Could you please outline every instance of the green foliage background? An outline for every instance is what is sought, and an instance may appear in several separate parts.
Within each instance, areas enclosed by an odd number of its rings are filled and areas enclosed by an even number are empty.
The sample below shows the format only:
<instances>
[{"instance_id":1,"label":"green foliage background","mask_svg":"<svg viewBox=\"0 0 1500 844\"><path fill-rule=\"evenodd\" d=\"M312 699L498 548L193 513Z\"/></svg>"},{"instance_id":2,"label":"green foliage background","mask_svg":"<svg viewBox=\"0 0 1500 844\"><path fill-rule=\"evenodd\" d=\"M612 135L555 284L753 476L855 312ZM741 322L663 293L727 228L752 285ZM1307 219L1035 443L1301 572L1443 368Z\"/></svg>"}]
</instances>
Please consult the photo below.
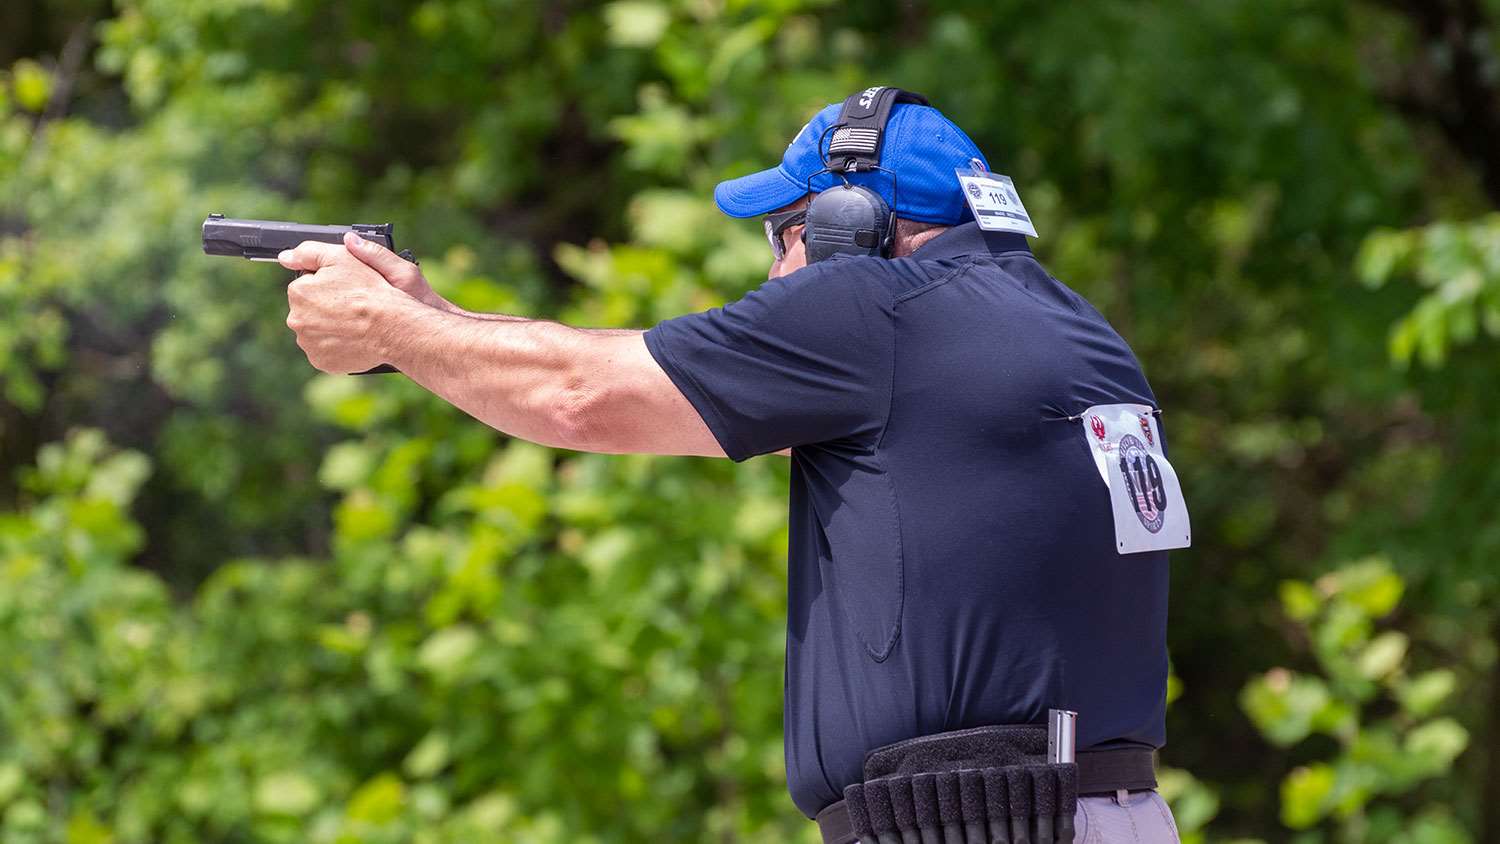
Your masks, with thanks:
<instances>
[{"instance_id":1,"label":"green foliage background","mask_svg":"<svg viewBox=\"0 0 1500 844\"><path fill-rule=\"evenodd\" d=\"M1162 782L1187 840L1500 841L1500 544L1496 341L1500 327L1500 1L955 2L358 0L7 0L0 10L0 834L3 842L816 841L785 795L781 745L786 463L563 453L504 438L401 379L316 376L285 330L284 278L266 266L203 258L196 233L205 213L326 222L391 221L439 290L466 307L632 328L734 299L763 279L768 252L755 224L722 219L708 197L715 181L768 165L813 110L869 83L923 90L1015 178L1037 220L1042 261L1111 317L1148 367L1194 509L1195 547L1173 555L1171 704Z\"/></svg>"}]
</instances>

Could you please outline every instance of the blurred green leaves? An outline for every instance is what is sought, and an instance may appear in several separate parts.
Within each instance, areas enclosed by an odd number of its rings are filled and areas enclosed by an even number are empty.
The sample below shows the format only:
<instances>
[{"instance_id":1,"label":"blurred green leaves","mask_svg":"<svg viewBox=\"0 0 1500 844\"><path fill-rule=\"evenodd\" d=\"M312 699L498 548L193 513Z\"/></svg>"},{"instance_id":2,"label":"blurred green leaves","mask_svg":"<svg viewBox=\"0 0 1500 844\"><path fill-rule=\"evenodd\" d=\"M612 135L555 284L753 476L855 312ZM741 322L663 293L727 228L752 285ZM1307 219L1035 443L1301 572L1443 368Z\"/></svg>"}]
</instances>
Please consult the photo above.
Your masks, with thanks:
<instances>
[{"instance_id":1,"label":"blurred green leaves","mask_svg":"<svg viewBox=\"0 0 1500 844\"><path fill-rule=\"evenodd\" d=\"M52 76L40 65L35 61L24 59L19 61L11 68L9 86L14 100L21 108L35 112L41 112L46 106L51 94L53 83Z\"/></svg>"},{"instance_id":2,"label":"blurred green leaves","mask_svg":"<svg viewBox=\"0 0 1500 844\"><path fill-rule=\"evenodd\" d=\"M1410 279L1426 290L1408 314L1394 325L1390 339L1391 358L1404 365L1416 357L1432 368L1445 362L1451 347L1471 344L1479 336L1500 337L1500 214L1493 214L1468 222L1439 222L1423 228L1400 231L1378 230L1366 240L1359 257L1359 270L1365 283L1375 288L1396 279Z\"/></svg>"},{"instance_id":3,"label":"blurred green leaves","mask_svg":"<svg viewBox=\"0 0 1500 844\"><path fill-rule=\"evenodd\" d=\"M1369 816L1378 798L1406 792L1425 780L1444 775L1469 742L1469 732L1451 717L1432 717L1455 688L1454 673L1443 668L1410 675L1408 636L1395 628L1375 632L1375 625L1395 611L1404 586L1400 577L1382 559L1368 559L1326 574L1313 583L1287 581L1280 588L1285 611L1309 641L1324 677L1277 667L1250 681L1241 691L1240 705L1268 740L1280 746L1296 745L1318 732L1334 739L1339 751L1332 761L1302 764L1282 779L1281 822L1294 829L1308 829L1333 816L1348 836L1369 836ZM1399 706L1394 714L1384 714L1376 699L1382 691ZM1373 840L1409 840L1382 834Z\"/></svg>"},{"instance_id":4,"label":"blurred green leaves","mask_svg":"<svg viewBox=\"0 0 1500 844\"><path fill-rule=\"evenodd\" d=\"M296 816L305 815L317 806L321 796L315 783L296 770L269 774L256 785L253 801L256 809L269 815L287 815Z\"/></svg>"},{"instance_id":5,"label":"blurred green leaves","mask_svg":"<svg viewBox=\"0 0 1500 844\"><path fill-rule=\"evenodd\" d=\"M501 448L468 486L456 485L445 528L413 525L402 495L438 456L409 442L386 450L350 444L334 453L365 468L339 473L346 503L389 501L378 535L358 520L341 521L332 564L237 562L219 568L187 606L173 605L159 579L126 566L141 533L126 513L148 469L141 454L111 448L97 431L82 431L45 449L28 477L27 513L0 519L0 639L10 643L0 657L0 709L7 725L31 725L0 749L0 836L9 841L48 840L47 784L77 781L65 818L68 840L220 840L242 835L269 841L468 841L503 834L543 841L577 840L571 828L604 828L606 815L644 832L685 822L676 808L704 780L755 783L769 817L780 815L779 687L737 681L779 669L780 543L742 550L709 590L700 578L678 576L683 552L649 529L606 528L585 539L578 528L606 514L590 508L556 509L541 491L560 485L557 501L574 501L628 482L638 493L608 505L634 512L624 522L646 524L647 513L670 514L681 496L715 501L692 471L640 472L645 465L581 455L559 476L550 451L518 441ZM782 506L753 466L748 487L695 516L764 536L743 514ZM770 838L803 831L805 821L788 818ZM778 824L746 814L734 823L771 830ZM747 628L768 633L747 643L733 634ZM646 805L647 785L671 799ZM729 723L743 724L753 737L726 732ZM129 780L97 776L118 768Z\"/></svg>"},{"instance_id":6,"label":"blurred green leaves","mask_svg":"<svg viewBox=\"0 0 1500 844\"><path fill-rule=\"evenodd\" d=\"M659 41L670 22L670 11L664 4L642 0L621 0L608 4L603 10L611 41L616 44L629 47L650 47Z\"/></svg>"}]
</instances>

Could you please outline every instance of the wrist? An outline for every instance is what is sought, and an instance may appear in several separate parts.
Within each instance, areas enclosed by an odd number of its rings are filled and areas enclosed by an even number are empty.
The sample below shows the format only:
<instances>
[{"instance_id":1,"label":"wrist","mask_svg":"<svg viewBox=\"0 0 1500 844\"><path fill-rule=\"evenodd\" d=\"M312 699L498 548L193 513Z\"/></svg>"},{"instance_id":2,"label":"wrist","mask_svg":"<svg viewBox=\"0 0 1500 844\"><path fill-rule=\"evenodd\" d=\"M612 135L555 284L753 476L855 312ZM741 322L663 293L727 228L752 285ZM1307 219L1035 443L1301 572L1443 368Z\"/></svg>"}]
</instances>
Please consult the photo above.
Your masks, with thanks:
<instances>
[{"instance_id":1,"label":"wrist","mask_svg":"<svg viewBox=\"0 0 1500 844\"><path fill-rule=\"evenodd\" d=\"M371 329L371 342L382 361L403 370L402 362L408 359L414 339L423 336L429 336L438 326L424 326L421 322L432 317L449 316L445 312L403 294L398 293L384 299L377 311Z\"/></svg>"},{"instance_id":2,"label":"wrist","mask_svg":"<svg viewBox=\"0 0 1500 844\"><path fill-rule=\"evenodd\" d=\"M413 294L414 298L421 303L435 309L448 313L462 316L466 314L464 310L448 300L429 287L429 288L419 294Z\"/></svg>"}]
</instances>

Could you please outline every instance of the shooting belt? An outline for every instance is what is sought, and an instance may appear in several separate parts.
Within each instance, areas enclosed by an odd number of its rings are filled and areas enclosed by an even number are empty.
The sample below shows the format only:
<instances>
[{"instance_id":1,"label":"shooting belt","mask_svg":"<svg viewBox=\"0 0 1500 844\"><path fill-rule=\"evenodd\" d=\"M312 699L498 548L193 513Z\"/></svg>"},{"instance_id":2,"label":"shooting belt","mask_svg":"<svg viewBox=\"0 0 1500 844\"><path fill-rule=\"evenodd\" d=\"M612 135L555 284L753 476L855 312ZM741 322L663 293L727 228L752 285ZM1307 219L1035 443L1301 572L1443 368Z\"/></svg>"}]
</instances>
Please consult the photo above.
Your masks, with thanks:
<instances>
[{"instance_id":1,"label":"shooting belt","mask_svg":"<svg viewBox=\"0 0 1500 844\"><path fill-rule=\"evenodd\" d=\"M1155 788L1154 750L1141 747L1076 752L1076 763L1047 764L1047 728L1042 725L1004 725L982 727L923 736L875 749L865 756L864 781L846 787L844 799L825 808L816 818L825 844L985 844L1072 844L1078 795Z\"/></svg>"}]
</instances>

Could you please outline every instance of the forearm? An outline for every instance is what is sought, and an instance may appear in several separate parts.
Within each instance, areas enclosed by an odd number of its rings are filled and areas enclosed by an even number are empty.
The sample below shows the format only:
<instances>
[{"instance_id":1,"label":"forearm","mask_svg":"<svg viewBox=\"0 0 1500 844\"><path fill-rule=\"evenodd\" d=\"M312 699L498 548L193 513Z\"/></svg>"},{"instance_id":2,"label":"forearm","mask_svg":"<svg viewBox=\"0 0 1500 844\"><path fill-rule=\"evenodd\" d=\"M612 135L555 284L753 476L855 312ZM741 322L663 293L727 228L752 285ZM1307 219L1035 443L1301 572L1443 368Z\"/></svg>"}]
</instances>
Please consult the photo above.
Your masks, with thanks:
<instances>
[{"instance_id":1,"label":"forearm","mask_svg":"<svg viewBox=\"0 0 1500 844\"><path fill-rule=\"evenodd\" d=\"M496 313L475 312L464 309L446 300L438 299L433 305L448 313L473 319L491 321L530 321L525 317Z\"/></svg>"},{"instance_id":2,"label":"forearm","mask_svg":"<svg viewBox=\"0 0 1500 844\"><path fill-rule=\"evenodd\" d=\"M393 312L381 334L382 350L390 363L425 388L488 425L510 435L549 446L575 448L574 434L569 428L569 408L582 394L577 359L581 331L560 324L496 314L472 317L430 307L410 307Z\"/></svg>"}]
</instances>

